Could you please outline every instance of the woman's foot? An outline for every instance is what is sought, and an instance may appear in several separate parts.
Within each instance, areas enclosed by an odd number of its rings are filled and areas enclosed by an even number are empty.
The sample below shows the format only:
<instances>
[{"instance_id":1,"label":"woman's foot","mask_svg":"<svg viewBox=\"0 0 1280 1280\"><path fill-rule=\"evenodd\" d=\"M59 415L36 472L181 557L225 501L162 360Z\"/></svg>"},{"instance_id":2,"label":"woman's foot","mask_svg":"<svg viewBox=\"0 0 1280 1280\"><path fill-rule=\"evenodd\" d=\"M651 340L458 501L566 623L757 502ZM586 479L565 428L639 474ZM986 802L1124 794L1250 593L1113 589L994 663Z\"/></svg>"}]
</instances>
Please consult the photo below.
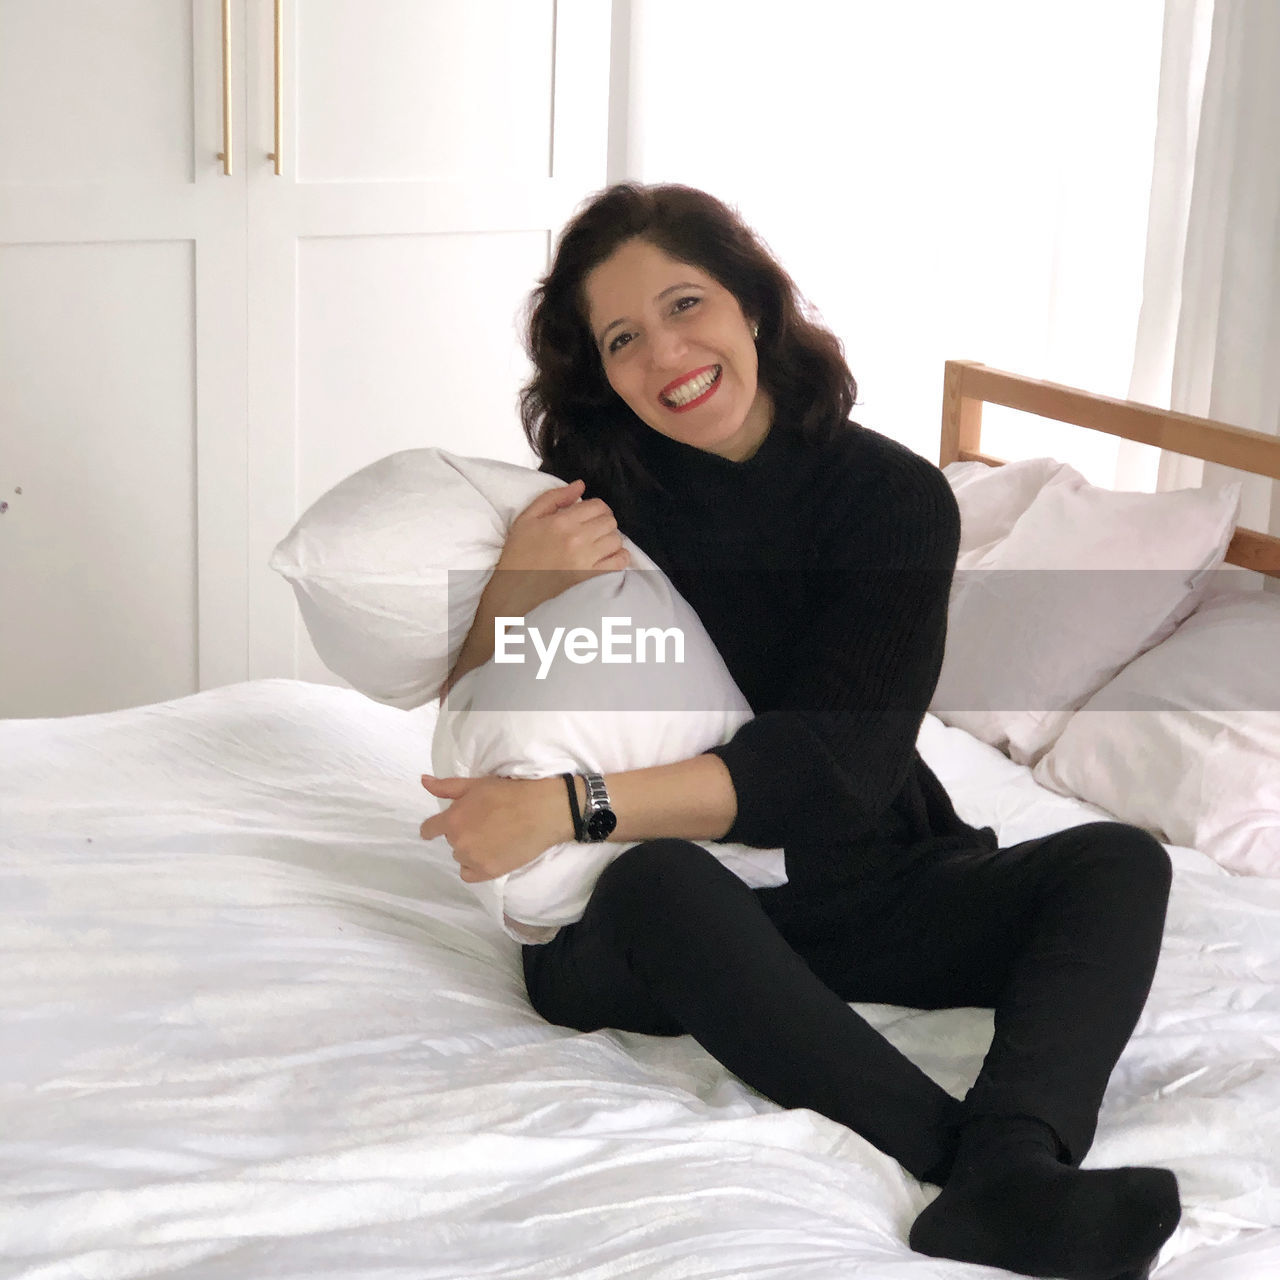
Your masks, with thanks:
<instances>
[{"instance_id":1,"label":"woman's foot","mask_svg":"<svg viewBox=\"0 0 1280 1280\"><path fill-rule=\"evenodd\" d=\"M965 1125L952 1176L938 1197L920 1214L909 1234L910 1247L927 1255L989 1265L1030 1276L1080 1280L1120 1280L1141 1277L1176 1226L1181 1212L1176 1177L1168 1169L1133 1167L1083 1171L1059 1161L1056 1135L1050 1127L1027 1117L985 1117Z\"/></svg>"}]
</instances>

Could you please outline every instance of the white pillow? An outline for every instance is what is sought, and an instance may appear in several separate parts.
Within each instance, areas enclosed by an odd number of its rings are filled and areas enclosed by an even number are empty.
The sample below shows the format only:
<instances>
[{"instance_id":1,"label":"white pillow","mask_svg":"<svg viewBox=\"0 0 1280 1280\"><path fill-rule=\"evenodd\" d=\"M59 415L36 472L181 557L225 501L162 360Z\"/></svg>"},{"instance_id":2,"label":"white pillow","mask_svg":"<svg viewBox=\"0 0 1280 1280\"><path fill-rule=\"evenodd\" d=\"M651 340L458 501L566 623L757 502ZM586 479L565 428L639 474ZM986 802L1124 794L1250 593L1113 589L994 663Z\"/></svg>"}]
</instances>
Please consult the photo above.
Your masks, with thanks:
<instances>
[{"instance_id":1,"label":"white pillow","mask_svg":"<svg viewBox=\"0 0 1280 1280\"><path fill-rule=\"evenodd\" d=\"M346 478L312 504L273 553L268 565L290 581L316 652L327 667L370 698L405 710L435 699L464 642L481 595L502 550L510 523L538 494L563 485L559 478L499 460L456 456L436 447L391 454Z\"/></svg>"},{"instance_id":2,"label":"white pillow","mask_svg":"<svg viewBox=\"0 0 1280 1280\"><path fill-rule=\"evenodd\" d=\"M393 454L346 478L312 505L274 552L269 565L291 582L316 651L330 669L373 699L406 709L433 700L457 658L513 520L539 493L562 485L560 479L514 464L427 448ZM553 659L546 667L527 643L525 664L489 662L462 677L440 709L433 746L433 770L438 776L493 774L532 778L591 769L605 773L666 764L694 756L728 740L753 714L696 615L649 557L625 536L632 568L591 578L532 610L525 621L548 640L556 627L585 626L600 636L606 617L631 617L631 627L681 628L685 661L622 665ZM556 846L510 876L470 885L505 932L520 942L547 941L561 925L579 919L599 872L631 844L569 845ZM704 846L751 887L770 887L787 882L782 851L707 841Z\"/></svg>"},{"instance_id":3,"label":"white pillow","mask_svg":"<svg viewBox=\"0 0 1280 1280\"><path fill-rule=\"evenodd\" d=\"M1124 820L1157 833L1164 842L1196 848L1236 873L1280 877L1280 596L1249 591L1209 599L1165 641L1133 661L1077 711L1049 753L1035 766L1032 776L1051 790L1096 804Z\"/></svg>"},{"instance_id":4,"label":"white pillow","mask_svg":"<svg viewBox=\"0 0 1280 1280\"><path fill-rule=\"evenodd\" d=\"M1163 640L1196 607L1233 534L1241 487L1237 481L1217 491L1191 489L1155 494L1115 492L1066 476L1045 485L1008 534L970 569L957 571L950 604L945 659L929 710L941 719L1004 751L1016 763L1033 766L1061 734L1072 713L1136 656Z\"/></svg>"},{"instance_id":5,"label":"white pillow","mask_svg":"<svg viewBox=\"0 0 1280 1280\"><path fill-rule=\"evenodd\" d=\"M957 568L966 569L976 564L1011 532L1012 528L1047 484L1067 482L1080 484L1085 478L1067 464L1046 457L1015 461L997 466L975 461L953 462L943 469L956 497L961 517L961 534Z\"/></svg>"},{"instance_id":6,"label":"white pillow","mask_svg":"<svg viewBox=\"0 0 1280 1280\"><path fill-rule=\"evenodd\" d=\"M524 621L547 638L558 628L584 627L599 637L606 617L631 618L631 627L678 628L684 637L683 660L611 666L601 662L487 663L462 677L442 704L433 743L433 767L437 776L494 774L533 778L592 768L606 774L682 761L728 740L753 714L694 611L644 553L628 541L633 567L586 580L533 609ZM515 872L470 886L508 935L522 942L544 942L562 925L581 919L594 884L605 867L636 842L586 845L570 842L552 847ZM750 887L771 887L787 882L782 850L697 840Z\"/></svg>"}]
</instances>

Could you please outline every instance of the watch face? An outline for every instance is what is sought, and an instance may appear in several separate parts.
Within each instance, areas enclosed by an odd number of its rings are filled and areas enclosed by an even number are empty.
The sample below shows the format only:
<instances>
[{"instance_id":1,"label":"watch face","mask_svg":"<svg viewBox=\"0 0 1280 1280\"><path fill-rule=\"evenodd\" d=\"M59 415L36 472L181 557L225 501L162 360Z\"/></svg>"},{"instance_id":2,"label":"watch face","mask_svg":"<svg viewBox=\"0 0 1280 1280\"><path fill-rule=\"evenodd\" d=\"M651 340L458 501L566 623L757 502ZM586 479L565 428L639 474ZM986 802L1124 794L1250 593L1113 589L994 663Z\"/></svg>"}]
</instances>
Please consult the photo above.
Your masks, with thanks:
<instances>
[{"instance_id":1,"label":"watch face","mask_svg":"<svg viewBox=\"0 0 1280 1280\"><path fill-rule=\"evenodd\" d=\"M586 820L586 833L591 841L603 841L614 831L617 821L616 816L611 810L597 810L589 815Z\"/></svg>"}]
</instances>

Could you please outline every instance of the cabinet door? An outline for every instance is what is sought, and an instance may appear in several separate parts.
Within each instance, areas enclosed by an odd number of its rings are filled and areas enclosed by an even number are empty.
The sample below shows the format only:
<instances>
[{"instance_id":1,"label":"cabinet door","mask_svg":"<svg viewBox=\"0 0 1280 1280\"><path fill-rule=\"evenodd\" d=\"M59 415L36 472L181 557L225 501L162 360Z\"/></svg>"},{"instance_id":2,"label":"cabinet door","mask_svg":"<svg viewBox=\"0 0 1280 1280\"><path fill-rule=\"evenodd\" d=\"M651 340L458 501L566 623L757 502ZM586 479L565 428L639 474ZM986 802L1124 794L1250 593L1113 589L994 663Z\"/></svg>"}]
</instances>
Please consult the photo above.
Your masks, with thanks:
<instances>
[{"instance_id":1,"label":"cabinet door","mask_svg":"<svg viewBox=\"0 0 1280 1280\"><path fill-rule=\"evenodd\" d=\"M244 0L229 4L232 175L215 156L223 147L223 28L221 0L0 0L0 507L0 647L0 716L60 716L162 701L244 676L246 651L245 300Z\"/></svg>"},{"instance_id":2,"label":"cabinet door","mask_svg":"<svg viewBox=\"0 0 1280 1280\"><path fill-rule=\"evenodd\" d=\"M248 62L250 151L248 178L250 677L286 676L337 684L312 650L288 584L266 567L272 549L310 503L346 475L391 452L434 445L462 454L534 462L519 425L516 394L529 369L518 332L519 311L547 265L554 236L579 203L606 182L610 5L599 0L421 0L373 5L364 0L315 0L281 5L280 172L272 159L277 115L273 0L261 0L252 7Z\"/></svg>"}]
</instances>

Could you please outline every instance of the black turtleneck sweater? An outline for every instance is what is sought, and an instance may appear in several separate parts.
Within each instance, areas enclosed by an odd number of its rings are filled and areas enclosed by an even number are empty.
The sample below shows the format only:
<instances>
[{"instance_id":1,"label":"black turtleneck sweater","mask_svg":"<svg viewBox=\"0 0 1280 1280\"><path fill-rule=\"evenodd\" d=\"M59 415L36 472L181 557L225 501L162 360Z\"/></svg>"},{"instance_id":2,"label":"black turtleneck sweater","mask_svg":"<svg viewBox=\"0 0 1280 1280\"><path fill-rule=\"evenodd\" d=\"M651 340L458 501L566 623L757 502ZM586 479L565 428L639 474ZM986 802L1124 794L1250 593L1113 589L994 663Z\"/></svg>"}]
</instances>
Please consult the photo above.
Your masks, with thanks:
<instances>
[{"instance_id":1,"label":"black turtleneck sweater","mask_svg":"<svg viewBox=\"0 0 1280 1280\"><path fill-rule=\"evenodd\" d=\"M737 463L646 429L642 443L645 459L672 497L593 492L612 506L622 531L654 559L698 615L755 715L726 744L712 749L729 770L737 797L737 817L722 841L789 849L872 843L997 847L993 828L975 829L960 820L941 784L916 751L916 738L942 668L949 594L961 534L958 504L940 469L901 444L849 421L824 444L809 443L775 425L752 457Z\"/></svg>"}]
</instances>

